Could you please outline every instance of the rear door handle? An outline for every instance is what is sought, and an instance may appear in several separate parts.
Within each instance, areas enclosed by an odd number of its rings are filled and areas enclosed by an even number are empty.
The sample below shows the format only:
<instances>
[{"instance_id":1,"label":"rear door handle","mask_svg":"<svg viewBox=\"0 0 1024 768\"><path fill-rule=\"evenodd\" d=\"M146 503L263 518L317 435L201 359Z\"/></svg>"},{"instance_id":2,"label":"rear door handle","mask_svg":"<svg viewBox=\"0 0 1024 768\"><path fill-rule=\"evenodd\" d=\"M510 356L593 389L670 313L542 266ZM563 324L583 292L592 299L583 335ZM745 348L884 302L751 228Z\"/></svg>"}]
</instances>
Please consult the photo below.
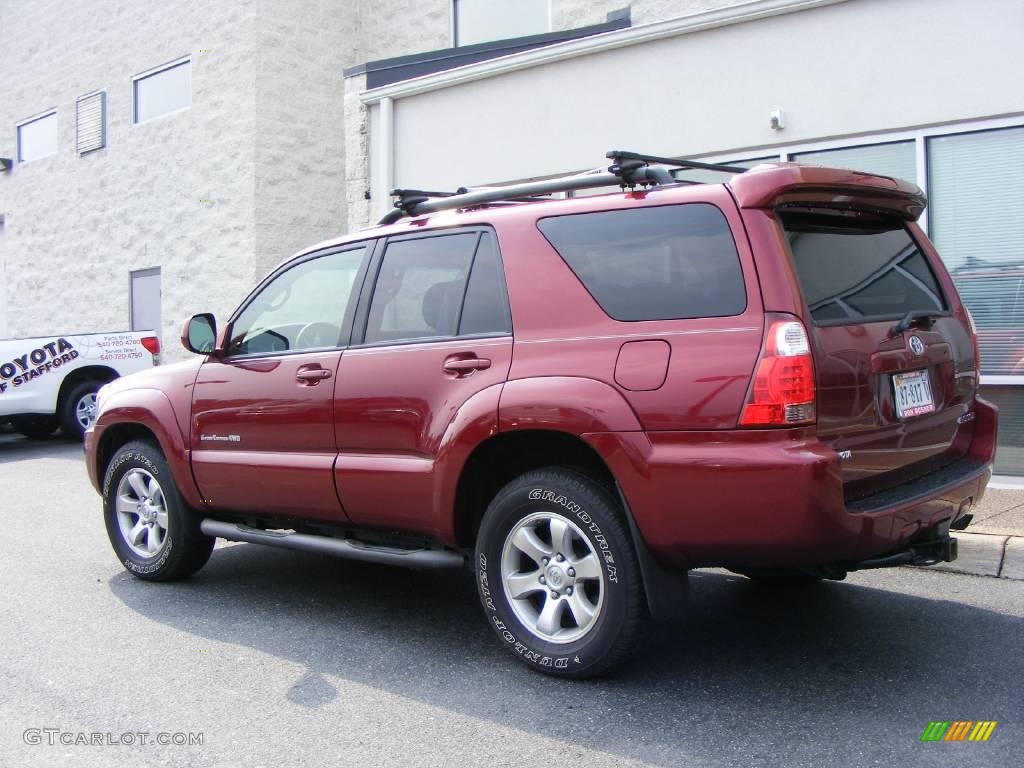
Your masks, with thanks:
<instances>
[{"instance_id":1,"label":"rear door handle","mask_svg":"<svg viewBox=\"0 0 1024 768\"><path fill-rule=\"evenodd\" d=\"M492 365L489 359L473 357L469 358L448 358L444 361L443 368L446 372L461 375L467 375L477 370L483 370L487 369Z\"/></svg>"},{"instance_id":2,"label":"rear door handle","mask_svg":"<svg viewBox=\"0 0 1024 768\"><path fill-rule=\"evenodd\" d=\"M313 368L311 369L301 369L296 372L296 380L303 384L314 385L324 379L330 378L332 374L330 370L322 368Z\"/></svg>"}]
</instances>

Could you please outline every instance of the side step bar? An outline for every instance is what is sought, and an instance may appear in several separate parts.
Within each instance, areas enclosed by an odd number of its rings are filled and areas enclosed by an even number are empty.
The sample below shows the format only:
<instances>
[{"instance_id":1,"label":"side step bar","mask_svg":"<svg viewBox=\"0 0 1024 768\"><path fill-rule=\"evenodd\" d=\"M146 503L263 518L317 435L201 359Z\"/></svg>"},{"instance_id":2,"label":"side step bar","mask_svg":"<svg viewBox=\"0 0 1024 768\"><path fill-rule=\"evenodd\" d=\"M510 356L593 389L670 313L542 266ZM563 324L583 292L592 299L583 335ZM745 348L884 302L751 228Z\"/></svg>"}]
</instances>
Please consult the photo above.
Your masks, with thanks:
<instances>
[{"instance_id":1,"label":"side step bar","mask_svg":"<svg viewBox=\"0 0 1024 768\"><path fill-rule=\"evenodd\" d=\"M268 531L239 524L209 519L204 519L199 526L204 534L229 540L261 544L283 548L332 555L357 560L424 570L430 570L462 567L465 562L464 556L451 550L418 549L412 550L369 545L352 539L345 539L283 531Z\"/></svg>"}]
</instances>

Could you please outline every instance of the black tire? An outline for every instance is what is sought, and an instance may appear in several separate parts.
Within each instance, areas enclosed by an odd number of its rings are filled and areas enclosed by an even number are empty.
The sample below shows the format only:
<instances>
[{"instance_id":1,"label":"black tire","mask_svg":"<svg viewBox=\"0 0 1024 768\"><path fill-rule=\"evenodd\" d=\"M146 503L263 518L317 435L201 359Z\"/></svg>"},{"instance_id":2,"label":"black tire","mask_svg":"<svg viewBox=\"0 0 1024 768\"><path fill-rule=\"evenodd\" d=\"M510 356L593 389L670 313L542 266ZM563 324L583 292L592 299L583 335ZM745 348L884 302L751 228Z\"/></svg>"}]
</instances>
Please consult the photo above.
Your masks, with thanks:
<instances>
[{"instance_id":1,"label":"black tire","mask_svg":"<svg viewBox=\"0 0 1024 768\"><path fill-rule=\"evenodd\" d=\"M65 436L70 438L79 440L83 439L86 428L79 420L79 404L89 397L95 398L97 392L104 383L97 381L83 381L72 386L61 402L59 413L60 425Z\"/></svg>"},{"instance_id":2,"label":"black tire","mask_svg":"<svg viewBox=\"0 0 1024 768\"><path fill-rule=\"evenodd\" d=\"M27 416L20 416L12 418L12 425L17 432L31 439L45 439L51 436L57 430L57 423L54 417L43 415L31 415Z\"/></svg>"},{"instance_id":3,"label":"black tire","mask_svg":"<svg viewBox=\"0 0 1024 768\"><path fill-rule=\"evenodd\" d=\"M647 618L641 574L631 538L618 501L599 483L576 471L560 468L530 471L509 483L494 498L485 512L476 543L475 562L478 591L488 621L503 646L531 668L556 677L585 678L605 674L628 658ZM538 573L538 583L549 584L513 605L501 575L506 542L518 529L539 520L530 531L542 539L546 527L549 539L545 544L553 552L549 564L544 566L513 548L508 558L520 558L520 564L508 573L522 576L524 568L532 591L532 575ZM566 581L569 571L550 571L557 546L549 523L561 518L572 524L571 528L559 523L559 530L572 530L570 548L576 549L558 568L567 568L569 561L593 555L590 570L601 577ZM539 621L530 629L521 617L523 611L535 611L539 620L553 592L548 588L557 582L562 589L556 593L566 604L554 614L561 617L549 640L538 633ZM586 628L576 620L571 583L580 594L576 596L599 606ZM576 639L558 640L557 634L583 632ZM540 582L540 575L550 574L547 581Z\"/></svg>"},{"instance_id":4,"label":"black tire","mask_svg":"<svg viewBox=\"0 0 1024 768\"><path fill-rule=\"evenodd\" d=\"M215 539L202 533L199 528L200 517L181 500L169 467L158 447L146 441L134 441L124 445L114 455L105 474L103 486L103 509L108 538L124 568L138 578L151 581L170 581L190 577L207 562L213 550ZM163 533L143 531L134 549L124 528L143 521L153 509L165 509L166 528ZM137 512L130 512L122 517L117 508L119 490L128 498L149 498L157 502L157 507L140 506ZM132 472L136 481L148 477L156 482L160 495L134 492L132 478L124 479ZM141 553L136 549L145 549L153 535L161 543L151 554ZM160 524L154 522L149 529ZM153 486L145 486L148 492Z\"/></svg>"},{"instance_id":5,"label":"black tire","mask_svg":"<svg viewBox=\"0 0 1024 768\"><path fill-rule=\"evenodd\" d=\"M776 568L757 568L738 570L733 571L744 576L760 585L777 589L793 589L805 587L818 583L823 579L822 575L796 568L774 567Z\"/></svg>"}]
</instances>

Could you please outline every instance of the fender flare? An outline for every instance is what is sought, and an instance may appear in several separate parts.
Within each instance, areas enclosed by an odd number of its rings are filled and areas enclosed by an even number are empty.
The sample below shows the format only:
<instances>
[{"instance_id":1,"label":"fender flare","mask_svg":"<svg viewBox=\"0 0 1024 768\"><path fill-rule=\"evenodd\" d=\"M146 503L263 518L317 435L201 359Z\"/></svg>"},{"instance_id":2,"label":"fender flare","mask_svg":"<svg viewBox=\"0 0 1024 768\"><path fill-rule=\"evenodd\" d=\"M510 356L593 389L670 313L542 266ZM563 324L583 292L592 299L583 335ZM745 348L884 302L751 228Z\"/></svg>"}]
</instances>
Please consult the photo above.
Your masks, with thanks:
<instances>
[{"instance_id":1,"label":"fender flare","mask_svg":"<svg viewBox=\"0 0 1024 768\"><path fill-rule=\"evenodd\" d=\"M126 424L143 426L155 436L167 461L178 489L187 504L199 509L201 496L192 476L189 451L185 439L180 430L174 409L166 394L154 388L125 390L113 394L103 402L103 409L94 426L97 459L101 452L104 434L113 427ZM101 492L103 480L97 464L95 471Z\"/></svg>"}]
</instances>

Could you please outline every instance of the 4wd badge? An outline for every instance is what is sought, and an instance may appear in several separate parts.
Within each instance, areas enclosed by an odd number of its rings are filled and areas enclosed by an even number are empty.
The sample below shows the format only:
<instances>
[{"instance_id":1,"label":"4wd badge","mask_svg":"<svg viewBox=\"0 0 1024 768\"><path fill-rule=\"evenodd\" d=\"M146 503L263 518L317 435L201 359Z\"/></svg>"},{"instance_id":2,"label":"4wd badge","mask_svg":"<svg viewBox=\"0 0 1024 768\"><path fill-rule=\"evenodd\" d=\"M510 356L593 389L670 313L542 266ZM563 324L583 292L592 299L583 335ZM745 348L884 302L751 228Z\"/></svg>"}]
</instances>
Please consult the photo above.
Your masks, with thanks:
<instances>
[{"instance_id":1,"label":"4wd badge","mask_svg":"<svg viewBox=\"0 0 1024 768\"><path fill-rule=\"evenodd\" d=\"M925 350L925 345L921 339L916 335L911 335L908 340L908 345L914 356L922 356Z\"/></svg>"}]
</instances>

